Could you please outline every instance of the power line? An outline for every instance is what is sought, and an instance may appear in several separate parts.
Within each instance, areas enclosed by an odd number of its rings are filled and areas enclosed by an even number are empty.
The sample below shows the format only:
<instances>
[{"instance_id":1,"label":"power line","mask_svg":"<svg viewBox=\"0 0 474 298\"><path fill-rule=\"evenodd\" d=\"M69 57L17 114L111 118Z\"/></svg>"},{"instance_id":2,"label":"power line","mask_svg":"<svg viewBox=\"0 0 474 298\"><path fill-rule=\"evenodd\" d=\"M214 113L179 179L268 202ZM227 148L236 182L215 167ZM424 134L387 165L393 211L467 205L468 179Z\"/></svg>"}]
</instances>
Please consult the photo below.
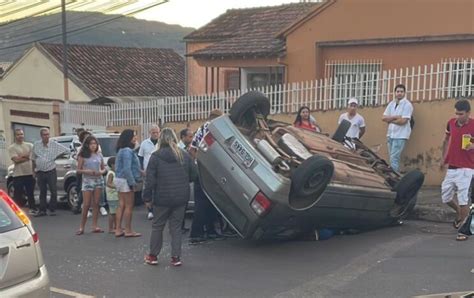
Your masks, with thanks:
<instances>
[{"instance_id":1,"label":"power line","mask_svg":"<svg viewBox=\"0 0 474 298\"><path fill-rule=\"evenodd\" d=\"M71 30L66 32L69 36L81 33L89 30L96 27L112 22L120 18L127 16L133 15L163 4L168 2L170 0L161 0L161 2L155 3L139 9L137 9L131 12L127 13L93 24L79 28ZM31 41L13 45L5 47L0 48L0 51L20 47L31 44L31 43L43 41L51 39L56 38L62 35L61 33L47 37L38 39Z\"/></svg>"},{"instance_id":2,"label":"power line","mask_svg":"<svg viewBox=\"0 0 474 298\"><path fill-rule=\"evenodd\" d=\"M4 43L11 42L16 42L30 38L29 36L24 36L20 30L27 29L33 27L38 27L39 24L35 24L22 28L18 29L12 28L9 30L14 29L15 33L20 37L10 38L5 38L1 41ZM60 22L59 24L55 24L40 28L32 31L28 31L27 34L30 35L36 33L49 31L57 28L61 26ZM102 11L93 11L100 13L109 13L113 11L130 5L130 3L121 3L108 7ZM88 18L84 18L83 16L79 16L68 21L68 25L89 24ZM49 20L45 20L41 23L49 23ZM78 5L86 5L90 3L81 3ZM92 15L89 19L95 19ZM136 0L132 1L136 4ZM80 21L76 23L77 19Z\"/></svg>"}]
</instances>

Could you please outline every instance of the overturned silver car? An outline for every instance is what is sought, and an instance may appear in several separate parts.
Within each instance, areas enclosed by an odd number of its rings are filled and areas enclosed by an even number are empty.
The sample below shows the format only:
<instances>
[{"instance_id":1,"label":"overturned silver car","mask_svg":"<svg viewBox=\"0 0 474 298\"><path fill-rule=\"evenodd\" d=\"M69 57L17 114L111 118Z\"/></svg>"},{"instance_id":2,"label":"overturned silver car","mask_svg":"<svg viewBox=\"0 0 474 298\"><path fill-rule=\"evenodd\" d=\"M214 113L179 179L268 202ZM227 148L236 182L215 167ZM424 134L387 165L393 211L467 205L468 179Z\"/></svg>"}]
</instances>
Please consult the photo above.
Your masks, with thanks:
<instances>
[{"instance_id":1,"label":"overturned silver car","mask_svg":"<svg viewBox=\"0 0 474 298\"><path fill-rule=\"evenodd\" d=\"M209 133L204 136L197 155L199 177L203 189L217 209L242 238L260 239L270 237L292 237L319 228L350 229L366 229L394 224L407 215L415 206L418 192L424 182L424 175L416 169L403 176L391 169L388 164L359 140L345 138L346 133L350 126L349 122L342 122L332 137L319 133L293 127L288 124L267 119L270 107L268 99L262 93L250 92L240 97L231 108L230 113L213 120L209 126Z\"/></svg>"}]
</instances>

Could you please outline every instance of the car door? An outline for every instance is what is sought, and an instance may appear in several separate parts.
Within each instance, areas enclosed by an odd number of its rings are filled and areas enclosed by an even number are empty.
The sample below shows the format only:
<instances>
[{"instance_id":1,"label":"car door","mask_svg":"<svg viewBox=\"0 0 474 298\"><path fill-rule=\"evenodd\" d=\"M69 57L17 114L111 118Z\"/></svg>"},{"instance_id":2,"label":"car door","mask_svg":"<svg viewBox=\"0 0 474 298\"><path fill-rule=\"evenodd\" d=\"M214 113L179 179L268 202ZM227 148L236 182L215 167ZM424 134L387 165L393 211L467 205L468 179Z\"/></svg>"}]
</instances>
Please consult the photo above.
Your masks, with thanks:
<instances>
[{"instance_id":1,"label":"car door","mask_svg":"<svg viewBox=\"0 0 474 298\"><path fill-rule=\"evenodd\" d=\"M22 223L6 202L0 199L0 290L27 280L35 276L39 270L39 266L37 252L35 246L34 240L27 226Z\"/></svg>"},{"instance_id":2,"label":"car door","mask_svg":"<svg viewBox=\"0 0 474 298\"><path fill-rule=\"evenodd\" d=\"M66 176L66 174L72 170L75 170L76 161L70 156L72 155L68 153L60 156L56 159L55 164L56 162L57 182L57 186L58 194L61 194L66 191L64 188L64 180Z\"/></svg>"}]
</instances>

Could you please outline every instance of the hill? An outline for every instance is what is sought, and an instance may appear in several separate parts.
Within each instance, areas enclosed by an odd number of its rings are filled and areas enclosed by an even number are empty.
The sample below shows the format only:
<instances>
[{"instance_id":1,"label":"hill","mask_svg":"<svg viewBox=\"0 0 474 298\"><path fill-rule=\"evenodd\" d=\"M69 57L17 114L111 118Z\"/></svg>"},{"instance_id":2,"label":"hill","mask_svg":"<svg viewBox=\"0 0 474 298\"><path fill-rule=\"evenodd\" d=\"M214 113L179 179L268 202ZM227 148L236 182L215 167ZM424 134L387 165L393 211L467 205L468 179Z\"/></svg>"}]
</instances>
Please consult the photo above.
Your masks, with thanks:
<instances>
[{"instance_id":1,"label":"hill","mask_svg":"<svg viewBox=\"0 0 474 298\"><path fill-rule=\"evenodd\" d=\"M185 51L185 45L182 41L183 37L195 29L176 25L171 25L160 22L143 20L130 17L121 17L111 22L80 32L75 32L68 34L68 44L75 44L104 45L130 47L171 48L183 56ZM54 14L30 18L9 24L0 24L0 62L14 61L27 49L31 46L32 41L41 39L56 35L59 36L44 41L57 43L61 43L61 14ZM93 12L67 12L67 31L73 31L91 25L106 21L117 16ZM18 48L3 49L10 46L26 43Z\"/></svg>"}]
</instances>

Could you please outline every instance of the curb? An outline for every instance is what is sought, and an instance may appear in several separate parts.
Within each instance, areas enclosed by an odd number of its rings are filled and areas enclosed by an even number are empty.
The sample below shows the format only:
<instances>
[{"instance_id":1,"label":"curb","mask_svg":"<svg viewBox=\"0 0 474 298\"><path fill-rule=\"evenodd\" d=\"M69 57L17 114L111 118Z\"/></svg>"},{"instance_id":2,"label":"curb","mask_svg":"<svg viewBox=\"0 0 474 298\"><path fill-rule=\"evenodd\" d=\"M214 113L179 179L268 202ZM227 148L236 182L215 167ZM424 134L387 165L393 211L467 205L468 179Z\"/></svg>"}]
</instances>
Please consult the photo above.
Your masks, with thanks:
<instances>
[{"instance_id":1,"label":"curb","mask_svg":"<svg viewBox=\"0 0 474 298\"><path fill-rule=\"evenodd\" d=\"M455 212L449 209L434 205L433 206L427 205L422 205L418 206L415 206L414 210L409 214L408 219L422 220L426 221L437 222L449 223L454 221L455 217Z\"/></svg>"}]
</instances>

